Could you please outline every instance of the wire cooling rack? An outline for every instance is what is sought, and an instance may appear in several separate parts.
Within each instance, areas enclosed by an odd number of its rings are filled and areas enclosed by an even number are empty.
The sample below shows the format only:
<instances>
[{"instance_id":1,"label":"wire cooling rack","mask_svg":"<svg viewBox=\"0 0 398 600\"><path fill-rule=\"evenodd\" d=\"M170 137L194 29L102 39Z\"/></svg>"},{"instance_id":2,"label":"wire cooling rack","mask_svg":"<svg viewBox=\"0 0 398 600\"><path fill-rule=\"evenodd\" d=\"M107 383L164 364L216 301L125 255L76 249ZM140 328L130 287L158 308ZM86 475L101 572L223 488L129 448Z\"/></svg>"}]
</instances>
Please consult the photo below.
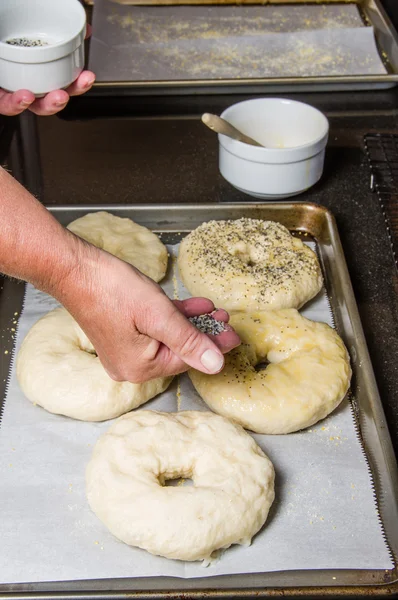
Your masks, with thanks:
<instances>
[{"instance_id":1,"label":"wire cooling rack","mask_svg":"<svg viewBox=\"0 0 398 600\"><path fill-rule=\"evenodd\" d=\"M395 263L398 269L398 135L392 134L367 134L364 139L366 151L370 165L371 171L371 189L376 192L384 215L394 257Z\"/></svg>"}]
</instances>

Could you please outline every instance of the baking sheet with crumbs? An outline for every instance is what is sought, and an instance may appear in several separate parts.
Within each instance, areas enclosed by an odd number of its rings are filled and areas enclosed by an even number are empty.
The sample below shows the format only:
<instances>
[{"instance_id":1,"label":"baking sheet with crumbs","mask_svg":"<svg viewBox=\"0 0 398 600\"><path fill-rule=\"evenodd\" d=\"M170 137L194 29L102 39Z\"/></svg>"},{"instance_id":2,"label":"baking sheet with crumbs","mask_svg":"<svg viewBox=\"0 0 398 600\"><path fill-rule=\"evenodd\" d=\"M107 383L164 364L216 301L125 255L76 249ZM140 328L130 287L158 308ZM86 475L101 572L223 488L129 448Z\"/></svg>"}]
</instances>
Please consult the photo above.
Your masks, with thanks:
<instances>
[{"instance_id":1,"label":"baking sheet with crumbs","mask_svg":"<svg viewBox=\"0 0 398 600\"><path fill-rule=\"evenodd\" d=\"M85 496L84 473L96 441L111 423L86 423L51 414L29 402L19 389L13 365L0 431L0 504L2 508L0 520L0 583L14 583L156 576L171 576L183 578L210 577L214 575L313 569L391 569L393 565L383 534L366 461L356 434L350 405L346 400L331 416L305 431L283 436L253 435L256 440L273 462L276 470L276 498L265 526L255 538L249 548L235 546L224 552L218 561L206 569L198 563L186 563L153 556L142 550L125 545L114 538L88 508ZM175 379L169 390L142 407L151 411L206 410L206 406L193 389L187 375ZM16 345L17 349L30 328L39 318L57 305L53 299L28 285L22 314L19 321ZM168 246L171 255L169 272L163 286L168 296L182 299L189 296L178 278L175 259L178 246ZM323 291L301 311L307 317L332 324L327 294Z\"/></svg>"},{"instance_id":2,"label":"baking sheet with crumbs","mask_svg":"<svg viewBox=\"0 0 398 600\"><path fill-rule=\"evenodd\" d=\"M145 7L120 5L108 0L96 0L93 17L93 34L90 46L89 67L96 73L98 82L115 81L157 81L239 79L278 77L309 77L351 75L374 75L387 73L376 46L373 28L364 24L355 4L324 5L206 6Z\"/></svg>"}]
</instances>

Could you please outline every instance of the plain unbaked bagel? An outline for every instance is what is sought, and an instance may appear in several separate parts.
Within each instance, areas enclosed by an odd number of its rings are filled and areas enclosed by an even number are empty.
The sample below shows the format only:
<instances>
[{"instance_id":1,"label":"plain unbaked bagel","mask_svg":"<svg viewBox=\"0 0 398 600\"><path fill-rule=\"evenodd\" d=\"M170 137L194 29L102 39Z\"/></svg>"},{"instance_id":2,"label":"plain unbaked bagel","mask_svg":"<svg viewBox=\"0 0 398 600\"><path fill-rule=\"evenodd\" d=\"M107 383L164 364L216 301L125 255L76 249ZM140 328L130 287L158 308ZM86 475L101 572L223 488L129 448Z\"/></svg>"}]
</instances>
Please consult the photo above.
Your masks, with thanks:
<instances>
[{"instance_id":1,"label":"plain unbaked bagel","mask_svg":"<svg viewBox=\"0 0 398 600\"><path fill-rule=\"evenodd\" d=\"M159 378L140 384L113 381L107 374L95 352L92 344L72 316L62 307L50 312L39 320L30 330L24 340L18 353L16 366L19 385L26 396L33 403L41 406L50 412L65 415L76 419L88 421L100 421L114 418L139 406L163 391L167 388L173 378Z\"/></svg>"},{"instance_id":2,"label":"plain unbaked bagel","mask_svg":"<svg viewBox=\"0 0 398 600\"><path fill-rule=\"evenodd\" d=\"M134 266L156 282L160 281L165 275L167 268L168 256L167 249L153 232L128 218L120 218L104 211L90 213L70 223L66 228L85 240Z\"/></svg>"},{"instance_id":3,"label":"plain unbaked bagel","mask_svg":"<svg viewBox=\"0 0 398 600\"><path fill-rule=\"evenodd\" d=\"M272 464L255 442L240 426L212 413L192 411L176 413L165 413L140 410L119 418L96 444L86 472L87 497L92 510L116 537L127 544L144 549L153 554L186 561L207 560L214 551L235 544L249 544L251 539L263 526L274 498L274 470ZM192 478L193 486L164 486L165 479Z\"/></svg>"},{"instance_id":4,"label":"plain unbaked bagel","mask_svg":"<svg viewBox=\"0 0 398 600\"><path fill-rule=\"evenodd\" d=\"M209 298L218 306L230 311L246 311L287 308L298 308L317 294L322 286L322 276L320 267L315 253L298 238L294 238L284 226L275 222L245 218L237 220L223 221L211 221L203 224L193 231L181 242L178 260L179 271L182 281L193 296L204 296Z\"/></svg>"},{"instance_id":5,"label":"plain unbaked bagel","mask_svg":"<svg viewBox=\"0 0 398 600\"><path fill-rule=\"evenodd\" d=\"M210 376L191 369L189 374L195 388L208 405L216 412L234 420L246 428L262 434L281 434L293 432L312 425L332 412L345 397L350 383L351 371L348 353L341 339L336 332L325 323L311 321L303 317L294 308L275 311L262 311L249 314L237 313L231 317L230 322L242 340L242 345L225 356L225 368L218 374ZM262 370L256 370L256 366L267 361L271 363Z\"/></svg>"}]
</instances>

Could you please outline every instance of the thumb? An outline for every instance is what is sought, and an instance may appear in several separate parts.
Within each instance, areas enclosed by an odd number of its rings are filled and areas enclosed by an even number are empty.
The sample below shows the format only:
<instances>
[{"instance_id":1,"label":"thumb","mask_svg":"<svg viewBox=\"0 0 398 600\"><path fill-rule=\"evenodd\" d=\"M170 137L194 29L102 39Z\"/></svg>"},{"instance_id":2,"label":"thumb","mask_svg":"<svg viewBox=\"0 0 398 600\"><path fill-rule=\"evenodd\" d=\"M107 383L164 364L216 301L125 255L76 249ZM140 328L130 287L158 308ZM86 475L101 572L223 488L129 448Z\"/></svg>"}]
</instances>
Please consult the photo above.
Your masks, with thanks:
<instances>
[{"instance_id":1,"label":"thumb","mask_svg":"<svg viewBox=\"0 0 398 600\"><path fill-rule=\"evenodd\" d=\"M170 349L172 353L178 357L188 365L196 369L205 373L215 374L222 370L224 363L224 356L215 343L206 335L198 330L178 309L166 296L160 306L160 315L152 319L150 327L143 333L161 342Z\"/></svg>"}]
</instances>

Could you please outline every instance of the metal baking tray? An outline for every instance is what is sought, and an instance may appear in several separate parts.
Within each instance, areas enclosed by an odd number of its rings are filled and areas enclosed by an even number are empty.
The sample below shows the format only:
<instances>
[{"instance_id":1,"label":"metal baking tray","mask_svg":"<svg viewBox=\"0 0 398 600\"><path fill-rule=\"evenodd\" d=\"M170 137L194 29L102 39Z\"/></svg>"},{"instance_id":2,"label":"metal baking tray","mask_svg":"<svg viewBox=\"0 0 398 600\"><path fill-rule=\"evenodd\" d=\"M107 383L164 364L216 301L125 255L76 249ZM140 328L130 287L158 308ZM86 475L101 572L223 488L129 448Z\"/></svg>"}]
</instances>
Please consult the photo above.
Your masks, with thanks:
<instances>
[{"instance_id":1,"label":"metal baking tray","mask_svg":"<svg viewBox=\"0 0 398 600\"><path fill-rule=\"evenodd\" d=\"M387 74L367 75L356 75L305 77L275 77L259 78L180 80L114 81L96 82L90 95L107 95L114 94L115 90L124 95L182 95L196 93L215 94L224 93L288 93L294 91L341 91L391 88L398 83L398 35L383 7L380 0L321 0L317 0L316 4L356 4L365 24L373 26L380 56L387 70ZM240 4L235 0L134 0L134 2L115 0L116 4L142 4L154 6L165 4ZM289 5L312 4L304 0L288 0ZM282 4L281 0L267 0L265 4ZM89 14L95 9L95 2L88 2L93 5L86 8ZM253 4L264 3L263 0L253 0Z\"/></svg>"},{"instance_id":2,"label":"metal baking tray","mask_svg":"<svg viewBox=\"0 0 398 600\"><path fill-rule=\"evenodd\" d=\"M30 584L0 585L0 598L21 598L70 597L88 600L92 598L120 599L128 596L147 600L179 598L238 598L280 596L320 597L355 596L361 594L383 596L398 593L398 470L371 364L334 216L325 208L316 204L279 202L262 205L252 204L214 205L163 205L59 206L48 209L64 225L86 213L105 210L122 217L128 217L162 235L164 243L175 243L185 234L209 219L235 219L243 216L278 221L299 235L304 234L315 240L336 327L349 349L353 371L351 393L358 435L368 462L385 538L395 565L393 570L317 570L293 571L186 579L161 577L36 583ZM0 279L0 332L10 353L1 353L0 399L4 396L12 345L6 326L11 316L21 310L24 284Z\"/></svg>"}]
</instances>

